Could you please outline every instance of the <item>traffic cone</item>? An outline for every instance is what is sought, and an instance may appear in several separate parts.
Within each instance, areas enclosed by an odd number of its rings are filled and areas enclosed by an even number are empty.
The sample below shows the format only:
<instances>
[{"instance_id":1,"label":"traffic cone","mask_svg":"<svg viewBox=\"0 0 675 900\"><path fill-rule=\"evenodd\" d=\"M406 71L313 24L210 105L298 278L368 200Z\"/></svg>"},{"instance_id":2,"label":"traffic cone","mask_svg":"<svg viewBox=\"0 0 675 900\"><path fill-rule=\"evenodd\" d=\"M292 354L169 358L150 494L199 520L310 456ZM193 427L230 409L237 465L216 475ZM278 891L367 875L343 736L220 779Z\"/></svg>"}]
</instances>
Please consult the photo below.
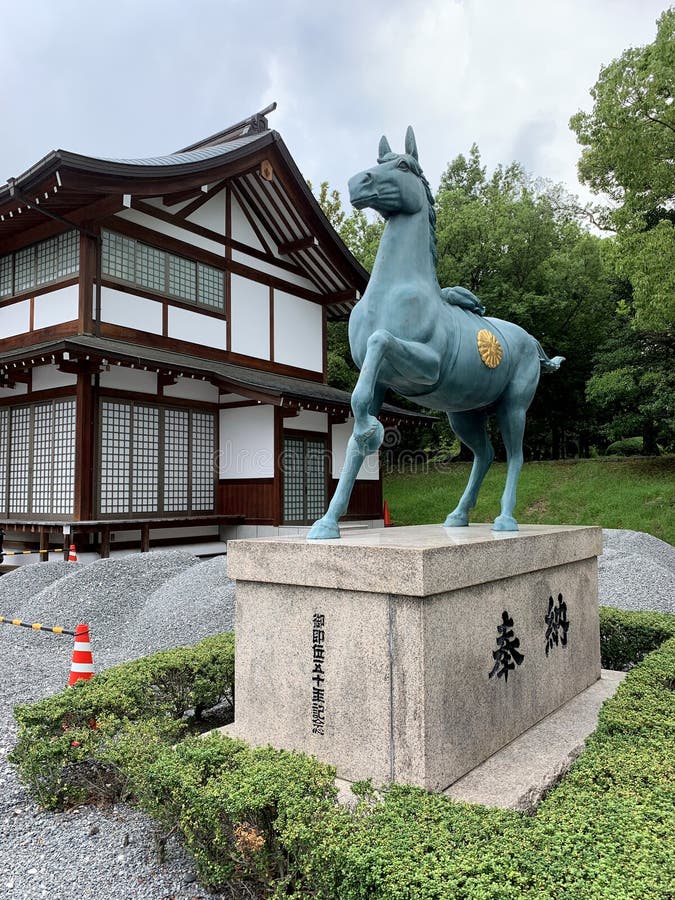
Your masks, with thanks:
<instances>
[{"instance_id":1,"label":"traffic cone","mask_svg":"<svg viewBox=\"0 0 675 900\"><path fill-rule=\"evenodd\" d=\"M76 546L73 544L71 544L69 550L67 562L78 562L76 550Z\"/></svg>"},{"instance_id":2,"label":"traffic cone","mask_svg":"<svg viewBox=\"0 0 675 900\"><path fill-rule=\"evenodd\" d=\"M388 502L385 500L384 502L383 515L384 527L392 527L392 523L389 512Z\"/></svg>"},{"instance_id":3,"label":"traffic cone","mask_svg":"<svg viewBox=\"0 0 675 900\"><path fill-rule=\"evenodd\" d=\"M71 686L81 679L90 680L94 673L93 661L89 636L88 624L78 624L76 628L70 674L68 685Z\"/></svg>"}]
</instances>

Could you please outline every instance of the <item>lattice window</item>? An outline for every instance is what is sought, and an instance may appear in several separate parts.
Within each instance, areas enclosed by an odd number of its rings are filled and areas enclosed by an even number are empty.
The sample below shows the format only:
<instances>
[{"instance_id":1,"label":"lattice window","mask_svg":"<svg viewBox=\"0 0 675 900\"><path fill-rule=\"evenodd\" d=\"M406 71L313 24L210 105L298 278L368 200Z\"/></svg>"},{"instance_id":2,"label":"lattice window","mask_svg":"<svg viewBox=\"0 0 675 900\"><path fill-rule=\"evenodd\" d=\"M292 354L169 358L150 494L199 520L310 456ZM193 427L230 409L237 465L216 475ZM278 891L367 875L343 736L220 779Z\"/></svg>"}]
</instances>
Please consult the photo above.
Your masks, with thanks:
<instances>
[{"instance_id":1,"label":"lattice window","mask_svg":"<svg viewBox=\"0 0 675 900\"><path fill-rule=\"evenodd\" d=\"M284 442L283 467L284 491L284 521L289 522L304 521L304 442L301 438L285 437Z\"/></svg>"},{"instance_id":2,"label":"lattice window","mask_svg":"<svg viewBox=\"0 0 675 900\"><path fill-rule=\"evenodd\" d=\"M15 253L15 275L14 292L17 293L29 289L35 285L35 247L31 246Z\"/></svg>"},{"instance_id":3,"label":"lattice window","mask_svg":"<svg viewBox=\"0 0 675 900\"><path fill-rule=\"evenodd\" d=\"M155 290L164 291L166 279L166 253L149 246L138 243L136 247L136 280L139 285Z\"/></svg>"},{"instance_id":4,"label":"lattice window","mask_svg":"<svg viewBox=\"0 0 675 900\"><path fill-rule=\"evenodd\" d=\"M325 513L326 493L326 449L325 442L319 439L315 440L307 439L306 444L305 473L305 496L306 500L305 519L311 521L321 517Z\"/></svg>"},{"instance_id":5,"label":"lattice window","mask_svg":"<svg viewBox=\"0 0 675 900\"><path fill-rule=\"evenodd\" d=\"M58 239L54 238L40 243L36 245L37 267L37 284L42 284L56 280L58 276Z\"/></svg>"},{"instance_id":6,"label":"lattice window","mask_svg":"<svg viewBox=\"0 0 675 900\"><path fill-rule=\"evenodd\" d=\"M8 461L9 427L9 410L6 408L0 408L0 512L3 516L7 514L7 493Z\"/></svg>"},{"instance_id":7,"label":"lattice window","mask_svg":"<svg viewBox=\"0 0 675 900\"><path fill-rule=\"evenodd\" d=\"M29 513L29 493L31 430L31 422L30 407L22 407L11 411L11 443L9 485L9 513Z\"/></svg>"},{"instance_id":8,"label":"lattice window","mask_svg":"<svg viewBox=\"0 0 675 900\"><path fill-rule=\"evenodd\" d=\"M189 434L189 413L184 410L165 409L164 414L164 508L165 512L177 512L189 510L189 489L190 485L189 472L189 451L190 447Z\"/></svg>"},{"instance_id":9,"label":"lattice window","mask_svg":"<svg viewBox=\"0 0 675 900\"><path fill-rule=\"evenodd\" d=\"M215 422L213 414L193 412L192 417L192 440L191 444L192 462L192 491L191 506L192 510L212 510L214 506L214 467L215 445Z\"/></svg>"},{"instance_id":10,"label":"lattice window","mask_svg":"<svg viewBox=\"0 0 675 900\"><path fill-rule=\"evenodd\" d=\"M103 231L102 244L102 272L113 277L133 283L135 276L135 241L112 232Z\"/></svg>"},{"instance_id":11,"label":"lattice window","mask_svg":"<svg viewBox=\"0 0 675 900\"><path fill-rule=\"evenodd\" d=\"M74 399L73 400L55 401L53 419L54 426L53 449L53 481L52 514L59 515L72 515L74 508L76 428L76 404Z\"/></svg>"},{"instance_id":12,"label":"lattice window","mask_svg":"<svg viewBox=\"0 0 675 900\"><path fill-rule=\"evenodd\" d=\"M131 511L135 513L152 512L157 511L159 502L158 492L159 432L159 409L155 407L135 405L133 409L132 474L132 494Z\"/></svg>"},{"instance_id":13,"label":"lattice window","mask_svg":"<svg viewBox=\"0 0 675 900\"><path fill-rule=\"evenodd\" d=\"M131 404L109 401L102 401L101 406L101 465L100 488L100 510L102 514L111 513L129 513L131 428Z\"/></svg>"},{"instance_id":14,"label":"lattice window","mask_svg":"<svg viewBox=\"0 0 675 900\"><path fill-rule=\"evenodd\" d=\"M103 255L102 268L103 274L158 292L223 313L225 309L225 273L219 269L172 254L111 232L103 231Z\"/></svg>"},{"instance_id":15,"label":"lattice window","mask_svg":"<svg viewBox=\"0 0 675 900\"><path fill-rule=\"evenodd\" d=\"M324 438L286 435L284 439L283 469L284 487L284 521L288 523L306 524L324 515L327 498L326 487L326 444Z\"/></svg>"},{"instance_id":16,"label":"lattice window","mask_svg":"<svg viewBox=\"0 0 675 900\"><path fill-rule=\"evenodd\" d=\"M11 254L0 258L0 297L9 296L13 293L13 256Z\"/></svg>"},{"instance_id":17,"label":"lattice window","mask_svg":"<svg viewBox=\"0 0 675 900\"><path fill-rule=\"evenodd\" d=\"M180 257L169 255L169 293L179 298L191 301L196 301L196 264L189 260Z\"/></svg>"},{"instance_id":18,"label":"lattice window","mask_svg":"<svg viewBox=\"0 0 675 900\"><path fill-rule=\"evenodd\" d=\"M77 272L79 268L79 250L80 246L79 233L74 230L58 235L58 267L57 271L58 277L63 277Z\"/></svg>"},{"instance_id":19,"label":"lattice window","mask_svg":"<svg viewBox=\"0 0 675 900\"><path fill-rule=\"evenodd\" d=\"M53 407L51 403L37 405L33 409L32 470L32 513L50 513L52 508L52 467L53 445Z\"/></svg>"},{"instance_id":20,"label":"lattice window","mask_svg":"<svg viewBox=\"0 0 675 900\"><path fill-rule=\"evenodd\" d=\"M224 277L224 273L217 269L198 263L198 302L204 306L208 306L223 312L225 307Z\"/></svg>"}]
</instances>

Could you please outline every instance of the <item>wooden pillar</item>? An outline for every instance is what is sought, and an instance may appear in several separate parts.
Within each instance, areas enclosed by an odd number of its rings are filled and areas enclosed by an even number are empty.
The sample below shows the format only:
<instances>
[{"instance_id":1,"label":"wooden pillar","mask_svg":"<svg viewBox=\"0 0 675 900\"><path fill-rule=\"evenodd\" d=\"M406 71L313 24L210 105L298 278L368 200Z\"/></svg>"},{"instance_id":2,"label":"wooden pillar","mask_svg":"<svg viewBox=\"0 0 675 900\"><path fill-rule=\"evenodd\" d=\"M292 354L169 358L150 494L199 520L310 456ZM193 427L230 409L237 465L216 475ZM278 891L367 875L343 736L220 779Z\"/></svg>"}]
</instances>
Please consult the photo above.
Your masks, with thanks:
<instances>
[{"instance_id":1,"label":"wooden pillar","mask_svg":"<svg viewBox=\"0 0 675 900\"><path fill-rule=\"evenodd\" d=\"M95 459L94 424L95 403L91 372L87 370L78 373L76 392L76 442L75 465L74 520L93 520L93 492Z\"/></svg>"},{"instance_id":2,"label":"wooden pillar","mask_svg":"<svg viewBox=\"0 0 675 900\"><path fill-rule=\"evenodd\" d=\"M101 533L100 552L100 557L104 559L110 556L110 525L106 525L102 527Z\"/></svg>"},{"instance_id":3,"label":"wooden pillar","mask_svg":"<svg viewBox=\"0 0 675 900\"><path fill-rule=\"evenodd\" d=\"M81 232L80 237L79 301L78 330L80 334L93 334L93 309L95 301L94 296L97 269L98 241L94 238Z\"/></svg>"},{"instance_id":4,"label":"wooden pillar","mask_svg":"<svg viewBox=\"0 0 675 900\"><path fill-rule=\"evenodd\" d=\"M49 557L49 532L47 528L41 526L40 531L40 561L48 561Z\"/></svg>"},{"instance_id":5,"label":"wooden pillar","mask_svg":"<svg viewBox=\"0 0 675 900\"><path fill-rule=\"evenodd\" d=\"M144 553L149 552L150 548L150 523L144 523L141 527L141 552Z\"/></svg>"},{"instance_id":6,"label":"wooden pillar","mask_svg":"<svg viewBox=\"0 0 675 900\"><path fill-rule=\"evenodd\" d=\"M274 406L274 484L273 525L278 526L282 524L283 514L283 496L284 484L283 480L284 476L282 465L283 445L283 419L284 411L281 406Z\"/></svg>"}]
</instances>

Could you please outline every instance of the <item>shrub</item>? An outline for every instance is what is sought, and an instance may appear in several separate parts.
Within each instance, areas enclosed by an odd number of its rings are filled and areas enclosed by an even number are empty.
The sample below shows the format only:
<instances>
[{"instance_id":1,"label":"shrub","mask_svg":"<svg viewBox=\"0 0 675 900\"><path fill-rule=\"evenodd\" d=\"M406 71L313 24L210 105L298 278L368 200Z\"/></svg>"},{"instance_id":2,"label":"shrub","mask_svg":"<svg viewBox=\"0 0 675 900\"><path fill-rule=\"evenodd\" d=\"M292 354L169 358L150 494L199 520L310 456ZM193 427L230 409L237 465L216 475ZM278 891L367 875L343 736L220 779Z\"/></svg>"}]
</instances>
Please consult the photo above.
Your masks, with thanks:
<instances>
[{"instance_id":1,"label":"shrub","mask_svg":"<svg viewBox=\"0 0 675 900\"><path fill-rule=\"evenodd\" d=\"M675 616L662 613L624 611L607 607L600 607L600 635L602 664L604 668L624 671L633 667L670 637L675 637Z\"/></svg>"},{"instance_id":2,"label":"shrub","mask_svg":"<svg viewBox=\"0 0 675 900\"><path fill-rule=\"evenodd\" d=\"M164 651L134 662L111 668L89 681L82 680L57 695L16 709L15 716L19 724L18 742L9 759L19 766L21 776L33 797L45 808L58 808L82 802L89 798L116 799L127 794L129 777L161 747L176 741L205 710L223 701L233 709L234 642L232 633L208 638L193 647ZM143 745L137 752L134 746L135 741Z\"/></svg>"},{"instance_id":3,"label":"shrub","mask_svg":"<svg viewBox=\"0 0 675 900\"><path fill-rule=\"evenodd\" d=\"M608 446L605 451L605 456L634 456L642 454L643 450L643 438L639 436L616 441Z\"/></svg>"},{"instance_id":4,"label":"shrub","mask_svg":"<svg viewBox=\"0 0 675 900\"><path fill-rule=\"evenodd\" d=\"M289 840L285 830L289 821L305 823L320 820L336 804L335 769L307 756L266 747L257 749L217 733L204 738L189 738L172 748L165 748L134 784L138 803L158 820L166 834L179 830L196 863L202 881L212 889L223 888L228 881L247 880L267 888L274 884L292 889L296 876L297 840Z\"/></svg>"}]
</instances>

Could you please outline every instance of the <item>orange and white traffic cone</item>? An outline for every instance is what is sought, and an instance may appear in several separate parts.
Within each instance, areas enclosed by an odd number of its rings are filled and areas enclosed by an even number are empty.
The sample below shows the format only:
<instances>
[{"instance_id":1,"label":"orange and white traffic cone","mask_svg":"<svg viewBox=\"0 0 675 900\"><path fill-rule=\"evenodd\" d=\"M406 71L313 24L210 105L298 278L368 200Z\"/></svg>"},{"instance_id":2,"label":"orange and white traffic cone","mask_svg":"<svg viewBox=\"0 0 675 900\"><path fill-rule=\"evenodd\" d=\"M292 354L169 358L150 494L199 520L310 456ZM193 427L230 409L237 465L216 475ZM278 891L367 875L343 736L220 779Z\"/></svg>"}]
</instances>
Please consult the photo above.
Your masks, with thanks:
<instances>
[{"instance_id":1,"label":"orange and white traffic cone","mask_svg":"<svg viewBox=\"0 0 675 900\"><path fill-rule=\"evenodd\" d=\"M385 499L384 503L383 514L384 527L391 527L392 523L389 511L388 502Z\"/></svg>"},{"instance_id":2,"label":"orange and white traffic cone","mask_svg":"<svg viewBox=\"0 0 675 900\"><path fill-rule=\"evenodd\" d=\"M81 679L90 680L94 673L93 661L89 636L88 624L78 624L76 627L70 674L68 685L71 686Z\"/></svg>"},{"instance_id":3,"label":"orange and white traffic cone","mask_svg":"<svg viewBox=\"0 0 675 900\"><path fill-rule=\"evenodd\" d=\"M69 550L67 562L78 562L76 547L74 544L71 544Z\"/></svg>"}]
</instances>

